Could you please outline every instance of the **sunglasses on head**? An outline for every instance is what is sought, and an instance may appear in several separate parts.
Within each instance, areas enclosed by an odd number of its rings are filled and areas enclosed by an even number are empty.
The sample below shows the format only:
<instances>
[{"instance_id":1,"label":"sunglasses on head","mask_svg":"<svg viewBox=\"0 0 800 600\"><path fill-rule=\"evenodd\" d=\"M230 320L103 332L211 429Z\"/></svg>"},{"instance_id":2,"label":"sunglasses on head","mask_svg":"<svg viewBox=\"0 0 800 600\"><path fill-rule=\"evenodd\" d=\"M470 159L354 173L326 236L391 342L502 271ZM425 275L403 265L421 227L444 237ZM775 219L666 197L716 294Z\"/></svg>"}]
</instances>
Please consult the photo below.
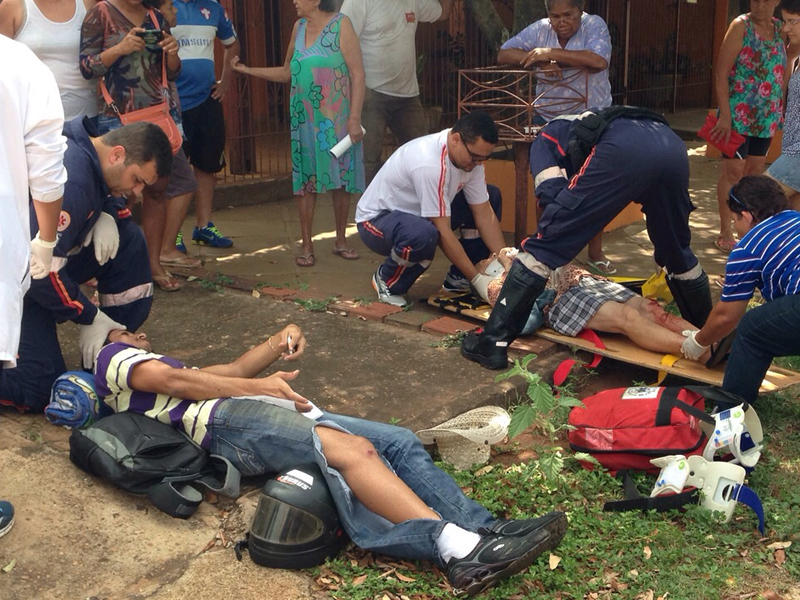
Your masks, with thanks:
<instances>
[{"instance_id":1,"label":"sunglasses on head","mask_svg":"<svg viewBox=\"0 0 800 600\"><path fill-rule=\"evenodd\" d=\"M746 204L736 197L732 190L729 193L729 203L732 203L740 207L742 211L746 211L751 212L751 208Z\"/></svg>"}]
</instances>

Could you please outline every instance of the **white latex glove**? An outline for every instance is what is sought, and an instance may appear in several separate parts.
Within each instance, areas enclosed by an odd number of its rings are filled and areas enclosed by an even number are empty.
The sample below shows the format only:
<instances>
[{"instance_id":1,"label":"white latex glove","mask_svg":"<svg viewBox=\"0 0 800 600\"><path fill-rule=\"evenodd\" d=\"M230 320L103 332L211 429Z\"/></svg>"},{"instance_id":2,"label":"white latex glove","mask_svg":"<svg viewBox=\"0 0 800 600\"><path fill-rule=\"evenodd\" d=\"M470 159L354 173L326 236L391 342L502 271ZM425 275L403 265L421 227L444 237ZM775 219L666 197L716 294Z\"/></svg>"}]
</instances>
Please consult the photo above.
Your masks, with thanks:
<instances>
[{"instance_id":1,"label":"white latex glove","mask_svg":"<svg viewBox=\"0 0 800 600\"><path fill-rule=\"evenodd\" d=\"M32 279L42 279L48 276L51 270L53 251L56 245L56 241L48 242L40 239L38 232L31 242L31 248L30 271Z\"/></svg>"},{"instance_id":2,"label":"white latex glove","mask_svg":"<svg viewBox=\"0 0 800 600\"><path fill-rule=\"evenodd\" d=\"M116 257L119 246L119 231L116 222L113 217L106 213L102 212L93 227L86 236L83 244L84 248L93 242L96 260L100 265L104 265L107 261Z\"/></svg>"},{"instance_id":3,"label":"white latex glove","mask_svg":"<svg viewBox=\"0 0 800 600\"><path fill-rule=\"evenodd\" d=\"M683 341L681 350L685 357L691 360L697 361L709 348L709 346L704 346L698 343L696 340L697 331L686 330L681 333L687 338Z\"/></svg>"},{"instance_id":4,"label":"white latex glove","mask_svg":"<svg viewBox=\"0 0 800 600\"><path fill-rule=\"evenodd\" d=\"M79 345L82 355L83 366L88 369L92 368L97 355L104 345L109 333L115 329L126 330L125 325L115 322L101 311L99 309L92 324L88 325L81 325L80 330Z\"/></svg>"},{"instance_id":5,"label":"white latex glove","mask_svg":"<svg viewBox=\"0 0 800 600\"><path fill-rule=\"evenodd\" d=\"M488 285L493 279L491 276L479 273L469 281L473 289L483 300L488 302Z\"/></svg>"}]
</instances>

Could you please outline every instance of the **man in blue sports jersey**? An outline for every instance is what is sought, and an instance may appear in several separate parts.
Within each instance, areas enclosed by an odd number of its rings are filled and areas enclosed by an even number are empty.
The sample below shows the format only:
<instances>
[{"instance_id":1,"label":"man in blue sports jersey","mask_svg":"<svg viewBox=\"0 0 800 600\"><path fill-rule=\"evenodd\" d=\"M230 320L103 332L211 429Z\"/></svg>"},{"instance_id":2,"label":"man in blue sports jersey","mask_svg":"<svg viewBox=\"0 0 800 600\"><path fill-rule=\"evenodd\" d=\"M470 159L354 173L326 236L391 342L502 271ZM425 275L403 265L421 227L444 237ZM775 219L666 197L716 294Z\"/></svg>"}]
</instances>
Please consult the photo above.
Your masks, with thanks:
<instances>
[{"instance_id":1,"label":"man in blue sports jersey","mask_svg":"<svg viewBox=\"0 0 800 600\"><path fill-rule=\"evenodd\" d=\"M197 185L195 194L196 222L192 235L192 242L218 248L230 248L233 244L232 240L223 236L210 220L217 173L224 169L225 128L222 101L232 81L231 58L239 54L240 49L235 30L224 8L215 0L173 0L177 16L177 25L172 28L172 34L178 42L182 68L177 84L181 104L184 130L187 141L184 148L194 169ZM185 252L180 227L185 216L189 198L182 202L171 202L165 233L165 245L175 239L179 250ZM221 77L216 79L214 57L214 38L219 38L225 49Z\"/></svg>"},{"instance_id":2,"label":"man in blue sports jersey","mask_svg":"<svg viewBox=\"0 0 800 600\"><path fill-rule=\"evenodd\" d=\"M731 189L728 201L739 239L727 262L723 293L702 329L689 335L683 345L683 352L690 358L703 352L713 343L721 339L738 327L725 372L722 389L735 393L751 403L756 400L763 379L774 357L800 354L800 233L800 213L790 209L789 202L776 180L763 176L746 176ZM758 287L766 303L747 312L747 306Z\"/></svg>"}]
</instances>

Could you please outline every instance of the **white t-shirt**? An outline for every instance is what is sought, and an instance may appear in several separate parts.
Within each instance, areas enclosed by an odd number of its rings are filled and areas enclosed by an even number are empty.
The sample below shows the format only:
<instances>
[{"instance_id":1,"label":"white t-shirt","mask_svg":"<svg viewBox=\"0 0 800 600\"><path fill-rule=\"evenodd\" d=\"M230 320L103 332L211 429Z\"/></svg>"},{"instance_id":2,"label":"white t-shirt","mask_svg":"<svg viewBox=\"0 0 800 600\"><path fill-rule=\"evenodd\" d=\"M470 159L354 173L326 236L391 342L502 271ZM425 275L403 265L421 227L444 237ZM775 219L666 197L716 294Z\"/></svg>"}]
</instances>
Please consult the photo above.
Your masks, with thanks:
<instances>
[{"instance_id":1,"label":"white t-shirt","mask_svg":"<svg viewBox=\"0 0 800 600\"><path fill-rule=\"evenodd\" d=\"M447 140L450 129L418 138L405 144L392 154L363 194L357 205L355 220L359 223L372 219L385 210L397 210L421 217L449 217L451 204L456 194L463 189L468 204L480 204L489 200L483 165L477 165L470 173L459 169L451 161L447 151Z\"/></svg>"},{"instance_id":2,"label":"white t-shirt","mask_svg":"<svg viewBox=\"0 0 800 600\"><path fill-rule=\"evenodd\" d=\"M79 63L81 27L87 12L83 0L75 0L75 13L68 22L53 22L44 15L33 0L25 0L25 20L16 35L15 40L29 47L52 71L59 87L66 120L84 116L93 116L97 114L98 94L96 81L88 81L80 74Z\"/></svg>"},{"instance_id":3,"label":"white t-shirt","mask_svg":"<svg viewBox=\"0 0 800 600\"><path fill-rule=\"evenodd\" d=\"M418 22L435 22L441 17L442 9L438 0L345 0L340 11L349 17L360 42L366 79L366 87L384 94L400 97L413 97L419 95L419 90L416 71L416 58L415 35Z\"/></svg>"},{"instance_id":4,"label":"white t-shirt","mask_svg":"<svg viewBox=\"0 0 800 600\"><path fill-rule=\"evenodd\" d=\"M55 201L62 197L67 174L62 162L67 142L62 133L64 115L57 85L52 73L26 46L0 35L0 105L3 117L0 129L0 262L0 360L7 367L15 366L20 334L22 299L29 286L30 239L29 190L33 198L45 202Z\"/></svg>"}]
</instances>

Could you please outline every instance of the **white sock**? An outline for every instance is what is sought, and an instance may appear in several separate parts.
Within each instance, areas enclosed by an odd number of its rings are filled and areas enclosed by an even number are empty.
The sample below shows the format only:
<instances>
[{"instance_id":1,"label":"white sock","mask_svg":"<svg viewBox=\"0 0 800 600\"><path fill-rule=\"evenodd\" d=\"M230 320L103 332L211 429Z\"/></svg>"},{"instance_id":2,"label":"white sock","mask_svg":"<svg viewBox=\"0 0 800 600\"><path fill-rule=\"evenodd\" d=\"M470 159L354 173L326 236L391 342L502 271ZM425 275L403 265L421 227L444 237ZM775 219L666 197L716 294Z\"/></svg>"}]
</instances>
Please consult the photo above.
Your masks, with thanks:
<instances>
[{"instance_id":1,"label":"white sock","mask_svg":"<svg viewBox=\"0 0 800 600\"><path fill-rule=\"evenodd\" d=\"M436 540L437 548L445 564L449 562L452 557L458 559L463 558L472 552L481 540L481 536L476 533L470 532L452 523L447 523L443 529L440 535Z\"/></svg>"}]
</instances>

